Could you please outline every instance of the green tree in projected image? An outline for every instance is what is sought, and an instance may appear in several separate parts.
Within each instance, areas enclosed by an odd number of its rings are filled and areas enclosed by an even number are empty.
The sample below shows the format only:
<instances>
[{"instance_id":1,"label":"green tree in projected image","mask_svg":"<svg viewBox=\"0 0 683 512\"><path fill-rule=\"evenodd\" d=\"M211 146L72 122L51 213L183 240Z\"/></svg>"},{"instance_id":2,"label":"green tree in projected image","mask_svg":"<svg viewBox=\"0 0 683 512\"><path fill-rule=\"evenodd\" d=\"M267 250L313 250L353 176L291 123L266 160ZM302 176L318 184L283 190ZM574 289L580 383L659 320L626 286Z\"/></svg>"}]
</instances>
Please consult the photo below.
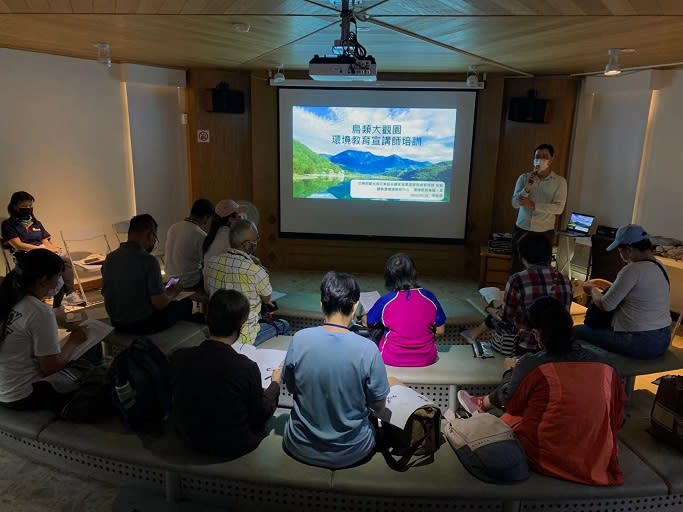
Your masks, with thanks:
<instances>
[{"instance_id":1,"label":"green tree in projected image","mask_svg":"<svg viewBox=\"0 0 683 512\"><path fill-rule=\"evenodd\" d=\"M324 155L318 154L301 142L293 140L293 197L304 198L322 194L329 194L331 198L350 199L349 188L352 179L367 179L370 175L352 171L332 162ZM386 180L424 181L442 181L446 184L444 201L450 201L450 189L452 169L452 161L444 161L417 168L392 168L380 173L373 173L371 178Z\"/></svg>"}]
</instances>

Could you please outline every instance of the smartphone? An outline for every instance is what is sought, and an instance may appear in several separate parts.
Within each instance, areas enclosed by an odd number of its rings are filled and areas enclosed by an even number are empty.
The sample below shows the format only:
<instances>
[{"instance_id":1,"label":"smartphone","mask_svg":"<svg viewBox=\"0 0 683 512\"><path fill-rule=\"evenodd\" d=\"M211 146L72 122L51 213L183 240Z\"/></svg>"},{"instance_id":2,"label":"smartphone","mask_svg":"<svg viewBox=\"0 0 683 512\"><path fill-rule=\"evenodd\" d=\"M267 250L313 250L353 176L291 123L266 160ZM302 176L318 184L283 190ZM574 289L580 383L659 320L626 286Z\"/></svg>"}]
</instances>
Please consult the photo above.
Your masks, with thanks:
<instances>
[{"instance_id":1,"label":"smartphone","mask_svg":"<svg viewBox=\"0 0 683 512\"><path fill-rule=\"evenodd\" d=\"M179 278L177 277L171 277L167 283L166 282L165 288L167 289L173 286L179 282Z\"/></svg>"}]
</instances>

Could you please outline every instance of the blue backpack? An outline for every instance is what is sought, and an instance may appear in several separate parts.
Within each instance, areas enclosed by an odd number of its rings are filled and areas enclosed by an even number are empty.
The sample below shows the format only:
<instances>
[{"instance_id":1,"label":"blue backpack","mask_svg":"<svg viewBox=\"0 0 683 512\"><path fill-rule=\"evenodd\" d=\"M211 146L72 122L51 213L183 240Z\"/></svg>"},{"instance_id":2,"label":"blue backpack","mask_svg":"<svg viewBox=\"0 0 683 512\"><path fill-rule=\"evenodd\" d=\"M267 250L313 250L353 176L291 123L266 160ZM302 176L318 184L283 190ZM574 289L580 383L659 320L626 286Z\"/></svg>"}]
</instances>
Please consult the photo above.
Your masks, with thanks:
<instances>
[{"instance_id":1,"label":"blue backpack","mask_svg":"<svg viewBox=\"0 0 683 512\"><path fill-rule=\"evenodd\" d=\"M152 340L146 337L141 337L134 340L130 346L116 356L111 366L112 401L122 420L128 428L134 431L156 433L161 432L170 410L171 397L168 359L155 344Z\"/></svg>"}]
</instances>

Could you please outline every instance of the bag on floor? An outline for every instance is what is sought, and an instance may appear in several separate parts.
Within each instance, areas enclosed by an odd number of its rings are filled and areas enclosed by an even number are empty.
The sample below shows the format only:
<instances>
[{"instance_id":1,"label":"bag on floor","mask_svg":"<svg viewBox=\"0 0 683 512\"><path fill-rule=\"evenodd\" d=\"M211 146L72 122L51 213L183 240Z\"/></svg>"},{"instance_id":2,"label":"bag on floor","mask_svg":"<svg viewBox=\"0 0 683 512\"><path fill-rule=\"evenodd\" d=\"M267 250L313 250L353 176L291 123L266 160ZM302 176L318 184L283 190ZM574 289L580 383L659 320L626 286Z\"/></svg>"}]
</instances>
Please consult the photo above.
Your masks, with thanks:
<instances>
[{"instance_id":1,"label":"bag on floor","mask_svg":"<svg viewBox=\"0 0 683 512\"><path fill-rule=\"evenodd\" d=\"M651 412L651 424L648 429L649 433L655 437L664 441L680 450L683 450L683 376L672 375L668 375L661 378Z\"/></svg>"},{"instance_id":2,"label":"bag on floor","mask_svg":"<svg viewBox=\"0 0 683 512\"><path fill-rule=\"evenodd\" d=\"M411 457L416 456L428 456L436 452L440 444L441 435L440 428L441 414L439 408L424 397L404 386L398 386L411 395L415 395L423 403L427 403L414 409L410 407L408 411L413 410L412 414L408 417L403 428L389 423L386 414L392 415L392 393L396 393L393 386L385 410L378 416L386 418L381 423L381 427L378 432L379 437L378 446L390 468L399 471L404 471L410 467Z\"/></svg>"},{"instance_id":3,"label":"bag on floor","mask_svg":"<svg viewBox=\"0 0 683 512\"><path fill-rule=\"evenodd\" d=\"M111 395L114 406L119 413L125 425L133 431L157 433L163 429L163 425L169 414L171 399L168 359L150 338L141 337L134 340L130 346L116 356L111 366Z\"/></svg>"},{"instance_id":4,"label":"bag on floor","mask_svg":"<svg viewBox=\"0 0 683 512\"><path fill-rule=\"evenodd\" d=\"M483 481L491 483L510 483L523 481L528 479L530 474L525 452L510 427L499 418L488 413L478 413L469 418L456 418L454 412L449 409L444 416L447 422L444 428L444 436L455 452L464 467L474 476Z\"/></svg>"},{"instance_id":5,"label":"bag on floor","mask_svg":"<svg viewBox=\"0 0 683 512\"><path fill-rule=\"evenodd\" d=\"M81 378L79 389L75 392L70 400L62 409L60 413L61 418L68 421L85 423L94 421L100 417L112 412L109 398L109 394L111 387L110 379L111 375L109 368L103 363L93 367Z\"/></svg>"}]
</instances>

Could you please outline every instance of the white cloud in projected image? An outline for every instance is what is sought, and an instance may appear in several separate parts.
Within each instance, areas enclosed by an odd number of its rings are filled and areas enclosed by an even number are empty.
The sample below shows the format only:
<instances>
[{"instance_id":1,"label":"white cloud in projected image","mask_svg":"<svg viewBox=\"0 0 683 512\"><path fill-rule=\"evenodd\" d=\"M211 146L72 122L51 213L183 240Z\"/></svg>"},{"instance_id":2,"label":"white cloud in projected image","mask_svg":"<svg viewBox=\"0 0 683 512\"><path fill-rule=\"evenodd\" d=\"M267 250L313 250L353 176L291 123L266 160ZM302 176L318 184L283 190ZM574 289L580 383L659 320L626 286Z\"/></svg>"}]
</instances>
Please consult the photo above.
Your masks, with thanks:
<instances>
[{"instance_id":1,"label":"white cloud in projected image","mask_svg":"<svg viewBox=\"0 0 683 512\"><path fill-rule=\"evenodd\" d=\"M407 159L436 163L453 159L456 119L456 109L412 108L326 107L322 106L293 106L293 137L319 154L335 155L346 150L368 151L376 155L387 156L395 154ZM349 136L358 135L352 132L353 125L392 126L401 125L401 137L421 137L421 146L393 145L337 144L333 142L333 135Z\"/></svg>"}]
</instances>

